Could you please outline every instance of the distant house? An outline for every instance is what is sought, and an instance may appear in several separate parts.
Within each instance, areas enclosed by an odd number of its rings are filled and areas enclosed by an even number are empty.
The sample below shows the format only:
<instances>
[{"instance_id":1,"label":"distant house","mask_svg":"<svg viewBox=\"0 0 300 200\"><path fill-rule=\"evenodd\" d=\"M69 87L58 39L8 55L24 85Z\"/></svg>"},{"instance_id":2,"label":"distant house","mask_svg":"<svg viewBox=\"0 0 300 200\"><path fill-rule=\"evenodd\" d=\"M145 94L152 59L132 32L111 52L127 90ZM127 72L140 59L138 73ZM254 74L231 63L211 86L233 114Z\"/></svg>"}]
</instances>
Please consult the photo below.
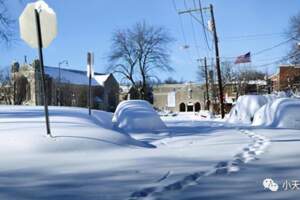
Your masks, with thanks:
<instances>
[{"instance_id":1,"label":"distant house","mask_svg":"<svg viewBox=\"0 0 300 200\"><path fill-rule=\"evenodd\" d=\"M270 77L271 84L273 92L274 91L280 91L295 90L300 91L300 65L280 65L279 68L278 72Z\"/></svg>"},{"instance_id":2,"label":"distant house","mask_svg":"<svg viewBox=\"0 0 300 200\"><path fill-rule=\"evenodd\" d=\"M236 82L227 83L224 88L224 99L225 103L232 104L234 104L239 96L243 95L256 94L264 94L268 93L268 85L266 80L250 80L248 81L243 81L238 83Z\"/></svg>"},{"instance_id":3,"label":"distant house","mask_svg":"<svg viewBox=\"0 0 300 200\"><path fill-rule=\"evenodd\" d=\"M88 78L85 71L45 66L46 81L48 101L50 105L73 106L86 107L88 99ZM37 60L31 65L25 65L21 66L17 63L12 64L12 75L11 75L15 89L14 100L13 99L14 104L41 105L43 104L41 78L39 63ZM95 73L95 74L92 80L92 98L93 108L95 108L109 111L113 111L116 107L119 101L119 84L112 74L107 74Z\"/></svg>"},{"instance_id":4,"label":"distant house","mask_svg":"<svg viewBox=\"0 0 300 200\"><path fill-rule=\"evenodd\" d=\"M129 85L120 85L119 100L119 101L128 100L139 99L139 94L137 90L133 87Z\"/></svg>"}]
</instances>

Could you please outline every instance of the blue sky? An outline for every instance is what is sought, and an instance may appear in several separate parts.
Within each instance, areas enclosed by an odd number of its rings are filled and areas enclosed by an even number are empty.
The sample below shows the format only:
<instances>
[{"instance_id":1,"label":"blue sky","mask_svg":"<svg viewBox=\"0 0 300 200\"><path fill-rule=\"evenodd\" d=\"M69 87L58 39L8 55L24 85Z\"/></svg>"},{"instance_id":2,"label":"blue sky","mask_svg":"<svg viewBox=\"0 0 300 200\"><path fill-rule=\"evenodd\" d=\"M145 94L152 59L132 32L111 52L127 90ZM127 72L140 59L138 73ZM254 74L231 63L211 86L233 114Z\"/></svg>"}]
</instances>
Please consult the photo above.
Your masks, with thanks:
<instances>
[{"instance_id":1,"label":"blue sky","mask_svg":"<svg viewBox=\"0 0 300 200\"><path fill-rule=\"evenodd\" d=\"M110 48L110 41L113 31L119 28L127 28L138 22L145 20L149 24L159 26L165 26L176 40L172 46L171 64L176 71L170 74L161 74L159 78L164 79L170 76L177 79L196 81L197 58L205 56L212 56L214 52L207 50L201 25L187 15L177 16L172 0L49 0L45 2L56 11L58 20L58 36L49 47L44 50L45 65L57 66L60 61L68 59L70 68L85 69L87 51L93 51L95 55L95 67L97 72L105 72L106 58ZM287 30L290 17L297 14L300 10L300 0L202 0L203 6L208 6L211 2L214 6L217 28L220 44L220 54L223 60L243 54L249 51L253 53L275 45L287 39L287 35L281 34ZM30 62L37 57L37 51L27 46L21 39L7 48L1 45L0 66L7 66L14 60L23 62L25 54ZM287 44L253 57L252 62L254 66L272 62L277 60L288 52L289 44ZM28 1L8 0L12 17L18 18ZM178 10L185 9L184 0L175 0L175 4ZM275 71L277 66L259 67L259 69L271 73ZM193 7L193 0L186 0L187 7ZM185 44L190 45L189 49L180 48ZM211 35L209 37L209 46L212 47ZM209 13L205 13L203 18L208 19ZM18 29L15 37L20 37ZM247 65L238 67L250 67ZM196 12L196 17L200 17Z\"/></svg>"}]
</instances>

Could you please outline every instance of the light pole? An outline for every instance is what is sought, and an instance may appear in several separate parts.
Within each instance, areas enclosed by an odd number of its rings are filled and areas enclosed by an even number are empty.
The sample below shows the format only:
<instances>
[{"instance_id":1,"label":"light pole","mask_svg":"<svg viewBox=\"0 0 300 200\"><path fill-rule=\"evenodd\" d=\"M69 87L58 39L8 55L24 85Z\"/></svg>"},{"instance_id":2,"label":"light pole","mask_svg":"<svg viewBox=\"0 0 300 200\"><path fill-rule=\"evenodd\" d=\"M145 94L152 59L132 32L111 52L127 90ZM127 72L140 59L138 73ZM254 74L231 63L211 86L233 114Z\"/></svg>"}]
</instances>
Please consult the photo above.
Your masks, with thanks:
<instances>
[{"instance_id":1,"label":"light pole","mask_svg":"<svg viewBox=\"0 0 300 200\"><path fill-rule=\"evenodd\" d=\"M58 85L58 99L57 103L60 107L61 105L61 66L62 64L66 64L68 67L68 61L66 60L64 60L58 63L59 69Z\"/></svg>"}]
</instances>

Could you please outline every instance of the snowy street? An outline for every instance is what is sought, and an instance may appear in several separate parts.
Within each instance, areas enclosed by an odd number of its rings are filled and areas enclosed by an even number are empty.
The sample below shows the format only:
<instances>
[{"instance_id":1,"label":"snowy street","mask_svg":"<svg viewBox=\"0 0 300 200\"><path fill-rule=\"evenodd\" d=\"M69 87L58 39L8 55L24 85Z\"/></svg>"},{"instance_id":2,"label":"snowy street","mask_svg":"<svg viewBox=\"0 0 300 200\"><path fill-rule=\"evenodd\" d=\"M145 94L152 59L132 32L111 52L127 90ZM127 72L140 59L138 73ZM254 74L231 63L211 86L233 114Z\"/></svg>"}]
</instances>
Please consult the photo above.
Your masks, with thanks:
<instances>
[{"instance_id":1,"label":"snowy street","mask_svg":"<svg viewBox=\"0 0 300 200\"><path fill-rule=\"evenodd\" d=\"M299 191L285 191L281 187L276 194L263 188L262 181L266 178L271 178L280 184L287 180L299 179L300 159L299 154L300 130L268 129L256 129L248 127L235 127L219 120L205 120L195 116L162 117L163 121L167 123L167 133L155 134L126 134L115 128L111 122L112 114L101 111L93 111L93 117L88 117L86 109L57 107L50 107L51 125L53 132L53 138L45 136L44 119L42 107L22 107L0 106L0 130L1 134L0 149L1 164L0 169L0 199L158 199L220 199L278 199L282 196L294 199L299 195Z\"/></svg>"},{"instance_id":2,"label":"snowy street","mask_svg":"<svg viewBox=\"0 0 300 200\"><path fill-rule=\"evenodd\" d=\"M113 0L65 1L51 0L0 0L0 200L300 200L300 4L299 0L280 1L265 0L225 1L203 0L154 0L150 1L128 0L121 1Z\"/></svg>"}]
</instances>

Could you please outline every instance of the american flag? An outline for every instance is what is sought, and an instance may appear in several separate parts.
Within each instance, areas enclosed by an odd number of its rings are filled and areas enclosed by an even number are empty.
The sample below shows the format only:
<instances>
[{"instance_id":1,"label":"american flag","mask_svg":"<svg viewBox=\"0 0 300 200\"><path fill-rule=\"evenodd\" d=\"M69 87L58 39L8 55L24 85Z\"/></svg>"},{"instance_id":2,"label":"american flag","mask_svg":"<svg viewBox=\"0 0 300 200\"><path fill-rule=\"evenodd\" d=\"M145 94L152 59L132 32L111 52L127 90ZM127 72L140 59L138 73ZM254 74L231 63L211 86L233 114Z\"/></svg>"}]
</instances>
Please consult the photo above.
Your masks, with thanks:
<instances>
[{"instance_id":1,"label":"american flag","mask_svg":"<svg viewBox=\"0 0 300 200\"><path fill-rule=\"evenodd\" d=\"M245 54L237 57L235 63L235 64L246 63L251 62L251 53L249 52Z\"/></svg>"}]
</instances>

